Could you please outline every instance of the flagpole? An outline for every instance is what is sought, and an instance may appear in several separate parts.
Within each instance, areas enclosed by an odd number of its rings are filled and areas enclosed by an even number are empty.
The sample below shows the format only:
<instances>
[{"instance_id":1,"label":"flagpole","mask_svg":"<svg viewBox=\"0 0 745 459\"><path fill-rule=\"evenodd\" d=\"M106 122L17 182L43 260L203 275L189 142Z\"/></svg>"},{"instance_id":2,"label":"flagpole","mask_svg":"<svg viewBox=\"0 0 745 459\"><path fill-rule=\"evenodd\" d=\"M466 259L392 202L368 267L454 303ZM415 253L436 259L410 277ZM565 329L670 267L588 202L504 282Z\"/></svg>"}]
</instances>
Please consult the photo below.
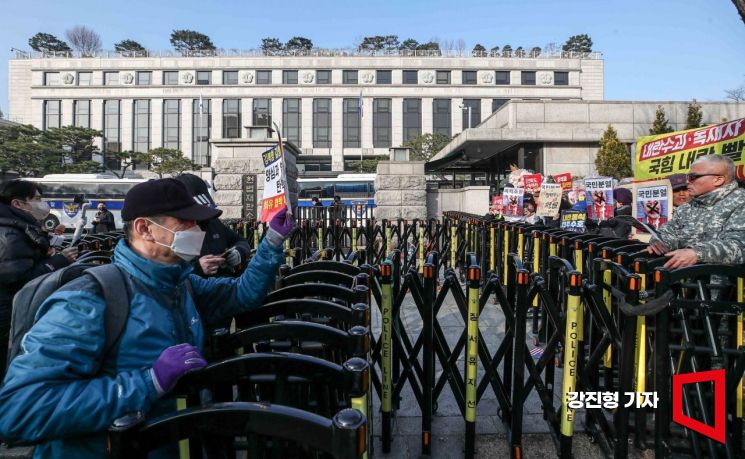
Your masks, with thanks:
<instances>
[{"instance_id":1,"label":"flagpole","mask_svg":"<svg viewBox=\"0 0 745 459\"><path fill-rule=\"evenodd\" d=\"M203 99L200 91L199 106L199 122L197 140L197 157L201 164L201 138L203 123Z\"/></svg>"}]
</instances>

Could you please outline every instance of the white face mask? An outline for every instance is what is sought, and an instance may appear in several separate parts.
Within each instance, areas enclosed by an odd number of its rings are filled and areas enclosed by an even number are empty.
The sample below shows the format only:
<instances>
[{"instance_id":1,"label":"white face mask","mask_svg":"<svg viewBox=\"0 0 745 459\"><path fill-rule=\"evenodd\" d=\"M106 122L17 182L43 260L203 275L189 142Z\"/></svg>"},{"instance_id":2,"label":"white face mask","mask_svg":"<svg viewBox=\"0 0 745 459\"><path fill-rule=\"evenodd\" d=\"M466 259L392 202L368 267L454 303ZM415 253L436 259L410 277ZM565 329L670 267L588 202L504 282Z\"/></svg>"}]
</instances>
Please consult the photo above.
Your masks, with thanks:
<instances>
[{"instance_id":1,"label":"white face mask","mask_svg":"<svg viewBox=\"0 0 745 459\"><path fill-rule=\"evenodd\" d=\"M170 246L157 241L153 242L162 246L170 248L180 258L187 262L192 260L200 255L204 239L206 233L200 229L197 225L187 230L181 231L173 231L153 221L148 219L149 222L174 234L173 241Z\"/></svg>"},{"instance_id":2,"label":"white face mask","mask_svg":"<svg viewBox=\"0 0 745 459\"><path fill-rule=\"evenodd\" d=\"M29 210L25 210L28 212L37 220L41 221L48 216L50 212L50 208L49 204L45 201L39 201L34 200L30 201L24 201L32 208Z\"/></svg>"}]
</instances>

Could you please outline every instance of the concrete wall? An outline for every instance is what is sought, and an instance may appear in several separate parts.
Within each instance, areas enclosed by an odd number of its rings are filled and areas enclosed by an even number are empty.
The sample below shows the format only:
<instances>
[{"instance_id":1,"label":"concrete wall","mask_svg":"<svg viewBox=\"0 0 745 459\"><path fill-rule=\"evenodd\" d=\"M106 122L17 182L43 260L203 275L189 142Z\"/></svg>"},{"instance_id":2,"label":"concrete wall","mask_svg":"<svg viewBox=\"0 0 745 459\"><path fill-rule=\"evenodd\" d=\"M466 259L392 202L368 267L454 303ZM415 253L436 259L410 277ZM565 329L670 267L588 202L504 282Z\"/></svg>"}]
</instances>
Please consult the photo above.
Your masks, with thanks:
<instances>
[{"instance_id":1,"label":"concrete wall","mask_svg":"<svg viewBox=\"0 0 745 459\"><path fill-rule=\"evenodd\" d=\"M377 166L377 173L375 181L375 194L376 208L374 213L376 220L403 218L409 220L427 218L426 181L424 173L424 161L401 162L395 161L380 161Z\"/></svg>"},{"instance_id":2,"label":"concrete wall","mask_svg":"<svg viewBox=\"0 0 745 459\"><path fill-rule=\"evenodd\" d=\"M458 189L440 189L427 192L427 218L441 218L444 211L460 211L479 215L483 215L487 213L489 208L489 186L471 186Z\"/></svg>"},{"instance_id":3,"label":"concrete wall","mask_svg":"<svg viewBox=\"0 0 745 459\"><path fill-rule=\"evenodd\" d=\"M585 143L569 143L545 142L543 149L544 160L543 167L544 174L549 175L570 172L574 176L593 176L596 172L594 163L599 144Z\"/></svg>"}]
</instances>

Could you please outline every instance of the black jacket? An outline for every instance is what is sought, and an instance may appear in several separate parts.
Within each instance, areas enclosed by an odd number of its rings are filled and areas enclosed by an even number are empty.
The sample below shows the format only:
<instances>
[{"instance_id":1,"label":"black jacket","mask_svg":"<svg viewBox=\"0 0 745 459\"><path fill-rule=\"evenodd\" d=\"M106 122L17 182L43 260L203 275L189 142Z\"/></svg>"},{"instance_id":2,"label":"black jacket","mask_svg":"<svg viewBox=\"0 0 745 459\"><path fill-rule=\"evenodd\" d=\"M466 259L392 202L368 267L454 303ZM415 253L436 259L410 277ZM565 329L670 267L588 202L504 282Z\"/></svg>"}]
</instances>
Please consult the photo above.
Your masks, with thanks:
<instances>
[{"instance_id":1,"label":"black jacket","mask_svg":"<svg viewBox=\"0 0 745 459\"><path fill-rule=\"evenodd\" d=\"M95 217L99 222L93 224L94 229L94 233L104 233L116 230L114 217L112 213L106 209L107 210L97 212Z\"/></svg>"},{"instance_id":2,"label":"black jacket","mask_svg":"<svg viewBox=\"0 0 745 459\"><path fill-rule=\"evenodd\" d=\"M227 227L218 219L213 219L199 225L206 233L200 256L211 255L221 255L229 248L234 247L240 252L243 263L249 258L251 250L247 241L240 236L234 231ZM215 277L224 276L231 276L234 275L227 266L218 271ZM193 263L196 273L203 277L207 277L202 270L197 258Z\"/></svg>"},{"instance_id":3,"label":"black jacket","mask_svg":"<svg viewBox=\"0 0 745 459\"><path fill-rule=\"evenodd\" d=\"M47 234L33 217L25 211L0 203L0 374L4 371L5 365L12 308L12 301L15 293L31 280L37 277L67 266L69 263L63 255L59 254L51 256L47 255L50 246Z\"/></svg>"},{"instance_id":4,"label":"black jacket","mask_svg":"<svg viewBox=\"0 0 745 459\"><path fill-rule=\"evenodd\" d=\"M623 239L628 239L632 227L630 224L615 218L610 219L599 223L598 228L598 234L609 237L615 237ZM615 210L615 216L624 215L631 216L631 205L625 205Z\"/></svg>"}]
</instances>

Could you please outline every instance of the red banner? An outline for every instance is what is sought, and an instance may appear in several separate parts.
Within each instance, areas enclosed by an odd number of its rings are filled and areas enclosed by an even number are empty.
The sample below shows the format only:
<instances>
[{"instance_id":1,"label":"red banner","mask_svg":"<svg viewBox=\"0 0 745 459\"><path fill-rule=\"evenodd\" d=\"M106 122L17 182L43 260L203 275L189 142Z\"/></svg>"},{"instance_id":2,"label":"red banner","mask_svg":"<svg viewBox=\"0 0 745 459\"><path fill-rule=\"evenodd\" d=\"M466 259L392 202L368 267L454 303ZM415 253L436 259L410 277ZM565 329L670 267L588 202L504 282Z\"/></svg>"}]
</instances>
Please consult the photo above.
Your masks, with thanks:
<instances>
[{"instance_id":1,"label":"red banner","mask_svg":"<svg viewBox=\"0 0 745 459\"><path fill-rule=\"evenodd\" d=\"M572 191L572 173L563 173L561 174L553 175L555 183L561 185L562 191Z\"/></svg>"}]
</instances>

